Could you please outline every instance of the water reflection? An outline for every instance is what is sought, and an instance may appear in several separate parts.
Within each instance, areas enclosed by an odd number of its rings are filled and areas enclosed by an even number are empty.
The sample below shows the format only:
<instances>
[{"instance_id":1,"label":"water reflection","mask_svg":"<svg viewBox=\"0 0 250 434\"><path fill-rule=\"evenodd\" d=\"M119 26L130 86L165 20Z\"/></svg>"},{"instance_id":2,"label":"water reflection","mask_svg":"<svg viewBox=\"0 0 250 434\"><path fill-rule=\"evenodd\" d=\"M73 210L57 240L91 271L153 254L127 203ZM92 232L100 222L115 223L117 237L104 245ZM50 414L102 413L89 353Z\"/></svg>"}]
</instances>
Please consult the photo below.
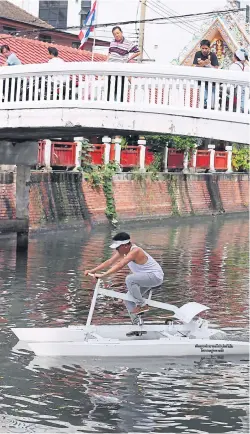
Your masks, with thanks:
<instances>
[{"instance_id":1,"label":"water reflection","mask_svg":"<svg viewBox=\"0 0 250 434\"><path fill-rule=\"evenodd\" d=\"M213 357L209 358L173 360L141 360L89 361L70 359L34 358L30 352L15 345L16 341L9 329L10 326L56 326L82 323L86 320L92 294L93 282L83 275L84 269L92 267L109 256L110 232L97 230L87 235L80 230L41 236L31 239L27 256L16 256L14 239L0 239L0 277L1 289L0 320L2 324L1 339L1 367L0 432L170 432L232 432L247 433L248 429L246 419L248 379L246 362ZM248 220L244 218L230 219L201 220L201 222L134 227L127 225L122 228L130 232L136 242L148 250L161 264L165 272L165 283L154 297L159 300L181 305L192 300L208 305L211 309L203 314L221 327L238 327L237 335L241 339L247 338L248 279ZM126 311L119 302L101 298L98 303L93 322L103 323L127 321ZM114 287L123 285L124 271L111 280ZM154 311L149 316L156 319L164 316L164 312Z\"/></svg>"}]
</instances>

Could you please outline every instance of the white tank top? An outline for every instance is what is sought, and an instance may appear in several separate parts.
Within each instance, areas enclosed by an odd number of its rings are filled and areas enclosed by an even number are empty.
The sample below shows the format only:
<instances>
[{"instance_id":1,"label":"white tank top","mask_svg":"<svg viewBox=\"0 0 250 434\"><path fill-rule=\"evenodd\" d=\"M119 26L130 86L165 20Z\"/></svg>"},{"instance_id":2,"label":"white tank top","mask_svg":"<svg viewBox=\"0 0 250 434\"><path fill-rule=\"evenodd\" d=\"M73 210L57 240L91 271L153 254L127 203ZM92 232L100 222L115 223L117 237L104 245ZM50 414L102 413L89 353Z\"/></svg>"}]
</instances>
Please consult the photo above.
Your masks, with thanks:
<instances>
[{"instance_id":1,"label":"white tank top","mask_svg":"<svg viewBox=\"0 0 250 434\"><path fill-rule=\"evenodd\" d=\"M158 277L163 280L164 275L163 271L161 267L155 259L142 249L141 249L148 259L146 263L144 264L138 264L133 261L131 261L127 264L129 268L133 273L144 272L153 273ZM134 248L139 247L133 244L131 248L131 250Z\"/></svg>"}]
</instances>

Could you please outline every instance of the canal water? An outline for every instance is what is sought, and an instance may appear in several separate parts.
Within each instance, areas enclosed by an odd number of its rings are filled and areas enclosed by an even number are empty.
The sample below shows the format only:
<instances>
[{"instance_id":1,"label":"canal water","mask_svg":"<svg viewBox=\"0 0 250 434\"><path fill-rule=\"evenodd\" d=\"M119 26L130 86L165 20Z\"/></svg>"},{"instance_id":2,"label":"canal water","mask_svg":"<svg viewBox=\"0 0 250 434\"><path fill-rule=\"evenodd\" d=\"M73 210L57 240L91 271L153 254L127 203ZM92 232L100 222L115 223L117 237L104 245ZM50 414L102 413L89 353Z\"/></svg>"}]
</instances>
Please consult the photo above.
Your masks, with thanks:
<instances>
[{"instance_id":1,"label":"canal water","mask_svg":"<svg viewBox=\"0 0 250 434\"><path fill-rule=\"evenodd\" d=\"M11 327L55 327L83 323L86 319L92 295L93 281L89 278L84 277L84 271L109 257L112 232L108 229L97 229L89 233L79 230L33 236L30 241L28 255L16 256L16 238L0 238L0 327L0 367L0 433L65 433L110 432L125 433L130 432L163 433L248 433L248 362L239 358L226 360L222 357L214 356L195 359L123 359L100 361L69 358L38 358L26 349L18 347L17 340L11 331ZM223 217L177 222L168 222L151 225L125 225L121 228L129 231L135 242L143 247L160 262L165 272L165 280L162 288L155 293L154 299L180 305L192 300L208 305L211 309L202 315L237 339L248 340L248 218L239 216L235 218ZM111 299L99 298L93 321L99 323L119 323L129 320L122 304ZM165 315L163 311L152 310L149 315L152 320L164 321ZM122 287L125 273L121 272L110 282L116 287Z\"/></svg>"}]
</instances>

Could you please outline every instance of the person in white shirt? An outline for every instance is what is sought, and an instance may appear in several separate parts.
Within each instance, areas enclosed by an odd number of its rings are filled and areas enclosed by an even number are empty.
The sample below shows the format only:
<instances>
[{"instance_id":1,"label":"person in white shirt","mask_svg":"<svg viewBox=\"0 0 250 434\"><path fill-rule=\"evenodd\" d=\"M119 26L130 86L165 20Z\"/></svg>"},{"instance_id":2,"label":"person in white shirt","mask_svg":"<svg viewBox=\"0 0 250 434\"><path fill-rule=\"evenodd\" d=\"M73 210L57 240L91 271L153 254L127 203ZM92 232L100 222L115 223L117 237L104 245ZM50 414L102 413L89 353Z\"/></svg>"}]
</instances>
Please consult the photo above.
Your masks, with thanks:
<instances>
[{"instance_id":1,"label":"person in white shirt","mask_svg":"<svg viewBox=\"0 0 250 434\"><path fill-rule=\"evenodd\" d=\"M229 69L231 70L238 71L249 72L249 67L247 64L248 60L248 55L246 51L247 50L240 48L242 49L238 49L234 54L233 64L231 65Z\"/></svg>"},{"instance_id":2,"label":"person in white shirt","mask_svg":"<svg viewBox=\"0 0 250 434\"><path fill-rule=\"evenodd\" d=\"M93 273L96 278L101 278L109 276L124 268L126 266L128 266L131 272L125 279L127 290L134 297L135 302L127 301L125 303L132 322L137 320L137 315L149 310L149 306L145 302L143 298L151 289L160 286L163 282L164 273L160 265L156 260L140 247L132 243L131 242L129 233L121 232L112 237L113 242L110 247L116 251L114 255L108 260L102 263L93 269L84 271L86 276ZM103 273L95 273L110 267L112 267Z\"/></svg>"},{"instance_id":3,"label":"person in white shirt","mask_svg":"<svg viewBox=\"0 0 250 434\"><path fill-rule=\"evenodd\" d=\"M64 60L57 56L59 55L57 48L53 47L48 47L49 57L50 58L48 62L49 63L57 65L65 63ZM61 75L55 75L52 80L54 84L57 84L57 87L60 83L61 78L63 78L63 82L65 83L66 81L66 77Z\"/></svg>"},{"instance_id":4,"label":"person in white shirt","mask_svg":"<svg viewBox=\"0 0 250 434\"><path fill-rule=\"evenodd\" d=\"M58 50L54 47L48 47L49 57L50 58L48 62L49 63L64 63L64 60L58 57Z\"/></svg>"},{"instance_id":5,"label":"person in white shirt","mask_svg":"<svg viewBox=\"0 0 250 434\"><path fill-rule=\"evenodd\" d=\"M234 56L233 63L230 67L229 70L241 72L248 72L250 71L249 67L247 63L249 61L248 54L245 49L241 48L234 53ZM241 112L244 112L245 96L245 90L246 89L242 88L241 95ZM237 89L235 89L235 94L236 94L237 93ZM235 99L236 99L236 95L235 95Z\"/></svg>"}]
</instances>

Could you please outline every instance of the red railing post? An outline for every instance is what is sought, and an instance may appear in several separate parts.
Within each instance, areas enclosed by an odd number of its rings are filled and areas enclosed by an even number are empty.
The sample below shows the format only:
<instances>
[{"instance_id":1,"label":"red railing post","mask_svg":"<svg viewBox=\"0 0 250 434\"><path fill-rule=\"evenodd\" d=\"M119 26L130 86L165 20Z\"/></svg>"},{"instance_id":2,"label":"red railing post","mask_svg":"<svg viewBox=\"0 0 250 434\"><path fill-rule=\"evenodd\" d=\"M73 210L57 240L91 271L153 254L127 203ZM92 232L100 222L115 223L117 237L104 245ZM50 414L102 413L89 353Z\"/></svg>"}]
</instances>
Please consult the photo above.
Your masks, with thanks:
<instances>
[{"instance_id":1,"label":"red railing post","mask_svg":"<svg viewBox=\"0 0 250 434\"><path fill-rule=\"evenodd\" d=\"M75 166L76 150L76 143L74 142L52 142L51 145L51 164L52 166L73 167Z\"/></svg>"},{"instance_id":2,"label":"red railing post","mask_svg":"<svg viewBox=\"0 0 250 434\"><path fill-rule=\"evenodd\" d=\"M128 168L139 166L139 154L140 150L138 146L127 146L125 150L124 148L121 152L121 167Z\"/></svg>"},{"instance_id":3,"label":"red railing post","mask_svg":"<svg viewBox=\"0 0 250 434\"><path fill-rule=\"evenodd\" d=\"M92 164L97 165L101 165L104 163L104 159L105 145L101 144L93 144L93 150L91 150L91 160Z\"/></svg>"},{"instance_id":4,"label":"red railing post","mask_svg":"<svg viewBox=\"0 0 250 434\"><path fill-rule=\"evenodd\" d=\"M197 151L196 160L196 168L199 169L209 169L210 165L210 154L208 150L199 150Z\"/></svg>"},{"instance_id":5,"label":"red railing post","mask_svg":"<svg viewBox=\"0 0 250 434\"><path fill-rule=\"evenodd\" d=\"M183 169L184 165L184 153L183 151L179 151L175 149L169 148L168 151L168 169Z\"/></svg>"}]
</instances>

